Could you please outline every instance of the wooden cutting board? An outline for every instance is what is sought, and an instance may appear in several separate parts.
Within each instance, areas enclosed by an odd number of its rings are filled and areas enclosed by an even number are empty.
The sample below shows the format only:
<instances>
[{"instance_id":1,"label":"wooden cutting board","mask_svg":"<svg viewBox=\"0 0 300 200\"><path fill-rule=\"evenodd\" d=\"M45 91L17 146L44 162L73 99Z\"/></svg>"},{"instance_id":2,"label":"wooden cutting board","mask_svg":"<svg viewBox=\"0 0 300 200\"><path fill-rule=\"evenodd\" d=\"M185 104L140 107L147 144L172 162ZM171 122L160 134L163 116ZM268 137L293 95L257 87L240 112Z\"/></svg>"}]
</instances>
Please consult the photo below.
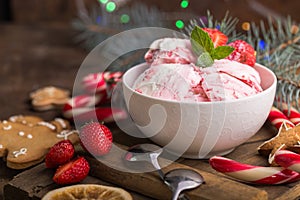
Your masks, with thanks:
<instances>
[{"instance_id":1,"label":"wooden cutting board","mask_svg":"<svg viewBox=\"0 0 300 200\"><path fill-rule=\"evenodd\" d=\"M177 168L189 168L198 171L204 178L206 183L195 189L185 192L191 200L206 199L231 199L247 200L252 199L274 199L278 200L289 199L297 199L300 195L300 184L299 182L274 186L252 185L240 182L232 179L222 174L217 172L210 167L207 160L199 160L185 159L181 158L162 169L165 172ZM78 152L87 158L91 166L90 176L82 182L85 183L90 183L109 184L119 186L133 193L134 199L171 199L171 193L167 186L163 184L156 172L138 173L133 173L117 170L102 163L105 161L120 167L128 167L122 160L123 154L115 152L103 157L99 160L81 151ZM53 175L54 171L46 168L43 163L33 168L25 171L19 174L4 187L5 200L20 199L21 195L23 199L39 199L47 192L60 186L53 183L51 179ZM266 159L257 154L256 148L264 141L273 136L274 131L271 126L265 125L256 135L247 142L240 146L226 157L234 159L240 162L256 165L267 166ZM159 161L163 166L168 160L160 157ZM113 128L114 135L118 135L123 133ZM133 140L121 140L125 143L132 145ZM123 145L120 146L125 149L128 147ZM120 142L116 136L116 141Z\"/></svg>"}]
</instances>

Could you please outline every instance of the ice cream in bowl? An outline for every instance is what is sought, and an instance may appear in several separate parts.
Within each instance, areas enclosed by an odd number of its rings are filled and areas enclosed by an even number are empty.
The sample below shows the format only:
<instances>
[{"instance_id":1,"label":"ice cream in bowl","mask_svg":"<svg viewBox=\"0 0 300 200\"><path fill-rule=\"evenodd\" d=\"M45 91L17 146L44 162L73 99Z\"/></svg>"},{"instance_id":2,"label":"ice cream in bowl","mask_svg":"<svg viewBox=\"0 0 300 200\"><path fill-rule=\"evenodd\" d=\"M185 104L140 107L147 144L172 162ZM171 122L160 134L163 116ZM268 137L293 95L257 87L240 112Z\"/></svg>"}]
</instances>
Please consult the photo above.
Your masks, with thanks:
<instances>
[{"instance_id":1,"label":"ice cream in bowl","mask_svg":"<svg viewBox=\"0 0 300 200\"><path fill-rule=\"evenodd\" d=\"M276 77L273 72L266 67L255 62L255 50L247 43L240 40L227 44L227 37L216 29L204 29L197 27L192 32L192 39L164 38L154 41L145 56L146 62L130 68L123 76L123 89L124 97L128 111L133 121L143 134L172 154L189 158L203 159L216 155L223 155L227 154L256 134L266 120L273 103L276 90Z\"/></svg>"}]
</instances>

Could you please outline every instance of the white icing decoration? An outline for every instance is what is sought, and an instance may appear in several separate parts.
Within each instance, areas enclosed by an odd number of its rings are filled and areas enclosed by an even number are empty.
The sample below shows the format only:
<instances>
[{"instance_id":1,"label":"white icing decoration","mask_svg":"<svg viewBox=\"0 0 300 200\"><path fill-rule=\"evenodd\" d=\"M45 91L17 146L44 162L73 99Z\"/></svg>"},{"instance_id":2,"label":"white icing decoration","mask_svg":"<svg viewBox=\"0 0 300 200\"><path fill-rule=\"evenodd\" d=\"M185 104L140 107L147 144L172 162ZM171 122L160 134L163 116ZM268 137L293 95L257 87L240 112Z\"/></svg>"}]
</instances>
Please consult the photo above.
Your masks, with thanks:
<instances>
[{"instance_id":1,"label":"white icing decoration","mask_svg":"<svg viewBox=\"0 0 300 200\"><path fill-rule=\"evenodd\" d=\"M24 124L28 123L24 120L22 120L22 123Z\"/></svg>"},{"instance_id":2,"label":"white icing decoration","mask_svg":"<svg viewBox=\"0 0 300 200\"><path fill-rule=\"evenodd\" d=\"M55 122L56 121L63 127L61 128L66 128L67 126L64 120L60 118L55 118Z\"/></svg>"},{"instance_id":3,"label":"white icing decoration","mask_svg":"<svg viewBox=\"0 0 300 200\"><path fill-rule=\"evenodd\" d=\"M18 118L20 118L24 116L22 115L14 115L16 116L11 116L9 119L9 121L16 122Z\"/></svg>"},{"instance_id":4,"label":"white icing decoration","mask_svg":"<svg viewBox=\"0 0 300 200\"><path fill-rule=\"evenodd\" d=\"M13 153L14 157L18 157L20 155L25 155L27 151L27 149L25 148L21 148L20 151L14 151Z\"/></svg>"},{"instance_id":5,"label":"white icing decoration","mask_svg":"<svg viewBox=\"0 0 300 200\"><path fill-rule=\"evenodd\" d=\"M16 120L17 116L12 116L8 119L11 120L9 121L16 122Z\"/></svg>"},{"instance_id":6,"label":"white icing decoration","mask_svg":"<svg viewBox=\"0 0 300 200\"><path fill-rule=\"evenodd\" d=\"M4 145L0 144L0 149L4 147L2 146Z\"/></svg>"},{"instance_id":7,"label":"white icing decoration","mask_svg":"<svg viewBox=\"0 0 300 200\"><path fill-rule=\"evenodd\" d=\"M8 123L6 119L5 121L4 119L3 124L7 124Z\"/></svg>"},{"instance_id":8,"label":"white icing decoration","mask_svg":"<svg viewBox=\"0 0 300 200\"><path fill-rule=\"evenodd\" d=\"M13 127L10 125L6 126L3 126L3 130L9 130Z\"/></svg>"},{"instance_id":9,"label":"white icing decoration","mask_svg":"<svg viewBox=\"0 0 300 200\"><path fill-rule=\"evenodd\" d=\"M40 122L39 121L38 125L45 126L52 130L55 130L56 128L54 125L44 121Z\"/></svg>"},{"instance_id":10,"label":"white icing decoration","mask_svg":"<svg viewBox=\"0 0 300 200\"><path fill-rule=\"evenodd\" d=\"M66 140L67 139L69 135L76 133L78 133L78 131L74 130L72 131L64 130L62 131L58 134L57 135L58 138L64 138Z\"/></svg>"},{"instance_id":11,"label":"white icing decoration","mask_svg":"<svg viewBox=\"0 0 300 200\"><path fill-rule=\"evenodd\" d=\"M20 135L18 136L24 136L26 134L22 131L21 130L18 134Z\"/></svg>"},{"instance_id":12,"label":"white icing decoration","mask_svg":"<svg viewBox=\"0 0 300 200\"><path fill-rule=\"evenodd\" d=\"M32 139L34 137L30 134L28 134L27 137L28 139Z\"/></svg>"}]
</instances>

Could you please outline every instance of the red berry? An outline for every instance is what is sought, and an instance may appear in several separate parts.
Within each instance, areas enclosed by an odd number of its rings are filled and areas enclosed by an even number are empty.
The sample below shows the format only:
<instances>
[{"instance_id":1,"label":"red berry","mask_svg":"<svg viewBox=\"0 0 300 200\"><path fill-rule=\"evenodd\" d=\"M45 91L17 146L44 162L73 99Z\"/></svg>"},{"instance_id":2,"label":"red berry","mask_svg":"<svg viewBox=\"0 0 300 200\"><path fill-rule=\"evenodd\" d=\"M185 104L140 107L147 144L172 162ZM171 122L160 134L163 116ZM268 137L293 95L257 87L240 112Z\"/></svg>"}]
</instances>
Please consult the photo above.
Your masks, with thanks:
<instances>
[{"instance_id":1,"label":"red berry","mask_svg":"<svg viewBox=\"0 0 300 200\"><path fill-rule=\"evenodd\" d=\"M78 157L78 158L62 165L57 169L53 177L53 181L58 184L68 184L77 183L81 181L88 175L90 168L89 164L85 158L83 157Z\"/></svg>"},{"instance_id":2,"label":"red berry","mask_svg":"<svg viewBox=\"0 0 300 200\"><path fill-rule=\"evenodd\" d=\"M248 43L242 40L237 40L235 41L230 43L227 45L234 47L235 49L227 58L227 59L236 61L241 63L246 64L253 67L256 61L256 54L254 48Z\"/></svg>"},{"instance_id":3,"label":"red berry","mask_svg":"<svg viewBox=\"0 0 300 200\"><path fill-rule=\"evenodd\" d=\"M55 168L62 164L63 164L71 160L74 155L75 149L74 151L74 147L70 140L63 140L57 143L53 146L51 148L47 154L45 159L45 163L47 168Z\"/></svg>"},{"instance_id":4,"label":"red berry","mask_svg":"<svg viewBox=\"0 0 300 200\"><path fill-rule=\"evenodd\" d=\"M222 46L226 45L227 41L228 41L228 37L220 31L217 29L207 28L203 28L203 30L207 32L212 40L214 44L214 47Z\"/></svg>"},{"instance_id":5,"label":"red berry","mask_svg":"<svg viewBox=\"0 0 300 200\"><path fill-rule=\"evenodd\" d=\"M80 138L82 147L91 153L91 154L95 156L99 156L107 154L110 150L112 146L112 134L109 128L104 125L97 122L92 122L83 126L80 132Z\"/></svg>"}]
</instances>

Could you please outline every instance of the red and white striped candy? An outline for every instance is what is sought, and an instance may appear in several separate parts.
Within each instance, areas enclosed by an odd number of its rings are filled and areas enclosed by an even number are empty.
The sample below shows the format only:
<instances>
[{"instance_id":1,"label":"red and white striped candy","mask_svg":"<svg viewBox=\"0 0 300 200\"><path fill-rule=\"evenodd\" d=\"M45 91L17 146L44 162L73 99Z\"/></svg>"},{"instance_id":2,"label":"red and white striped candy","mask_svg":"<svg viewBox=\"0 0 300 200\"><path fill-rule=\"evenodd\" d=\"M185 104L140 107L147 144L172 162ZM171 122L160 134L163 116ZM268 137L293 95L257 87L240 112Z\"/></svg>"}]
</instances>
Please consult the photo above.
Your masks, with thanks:
<instances>
[{"instance_id":1,"label":"red and white striped candy","mask_svg":"<svg viewBox=\"0 0 300 200\"><path fill-rule=\"evenodd\" d=\"M286 115L282 114L284 113L280 111L280 110L273 106L271 109L271 110L268 116L268 120L278 129L279 129L284 121L286 121L287 128L288 127L294 127L295 125L288 119Z\"/></svg>"},{"instance_id":2,"label":"red and white striped candy","mask_svg":"<svg viewBox=\"0 0 300 200\"><path fill-rule=\"evenodd\" d=\"M69 119L73 119L76 122L86 122L98 120L98 121L107 123L116 121L124 119L128 116L127 115L125 111L121 109L113 109L110 107L87 107L83 108L79 108L73 109L68 112L68 115Z\"/></svg>"},{"instance_id":3,"label":"red and white striped candy","mask_svg":"<svg viewBox=\"0 0 300 200\"><path fill-rule=\"evenodd\" d=\"M290 121L296 125L300 123L300 115L299 111L295 108L291 106L290 109L289 109L287 104L283 103L282 105L282 109L283 113L287 116Z\"/></svg>"},{"instance_id":4,"label":"red and white striped candy","mask_svg":"<svg viewBox=\"0 0 300 200\"><path fill-rule=\"evenodd\" d=\"M73 117L73 110L77 109L94 107L100 104L106 100L106 97L103 95L98 94L98 95L91 96L89 95L80 95L73 97L64 105L63 110L63 116L68 119L72 119Z\"/></svg>"},{"instance_id":5,"label":"red and white striped candy","mask_svg":"<svg viewBox=\"0 0 300 200\"><path fill-rule=\"evenodd\" d=\"M97 107L99 108L80 110L75 110L74 115L74 120L77 121L85 122L93 120L97 120L101 122L106 122L104 123L112 122L124 119L128 116L127 115L125 111L121 109L113 109L110 107Z\"/></svg>"},{"instance_id":6,"label":"red and white striped candy","mask_svg":"<svg viewBox=\"0 0 300 200\"><path fill-rule=\"evenodd\" d=\"M226 158L218 156L213 156L215 157L210 158L209 162L212 167L217 171L239 180L242 181L255 184L270 184L274 185L278 184L294 182L300 180L300 174L294 171L280 167L268 167L256 166L240 163L236 161Z\"/></svg>"},{"instance_id":7,"label":"red and white striped candy","mask_svg":"<svg viewBox=\"0 0 300 200\"><path fill-rule=\"evenodd\" d=\"M113 89L114 85L121 80L121 78L123 74L122 72L99 72L101 73L96 73L90 74L84 77L82 81L84 87L86 91L87 92L91 94L99 93L106 94L108 89Z\"/></svg>"},{"instance_id":8,"label":"red and white striped candy","mask_svg":"<svg viewBox=\"0 0 300 200\"><path fill-rule=\"evenodd\" d=\"M274 155L274 161L279 165L285 168L298 172L300 172L300 155L296 153L286 150L278 150Z\"/></svg>"}]
</instances>

